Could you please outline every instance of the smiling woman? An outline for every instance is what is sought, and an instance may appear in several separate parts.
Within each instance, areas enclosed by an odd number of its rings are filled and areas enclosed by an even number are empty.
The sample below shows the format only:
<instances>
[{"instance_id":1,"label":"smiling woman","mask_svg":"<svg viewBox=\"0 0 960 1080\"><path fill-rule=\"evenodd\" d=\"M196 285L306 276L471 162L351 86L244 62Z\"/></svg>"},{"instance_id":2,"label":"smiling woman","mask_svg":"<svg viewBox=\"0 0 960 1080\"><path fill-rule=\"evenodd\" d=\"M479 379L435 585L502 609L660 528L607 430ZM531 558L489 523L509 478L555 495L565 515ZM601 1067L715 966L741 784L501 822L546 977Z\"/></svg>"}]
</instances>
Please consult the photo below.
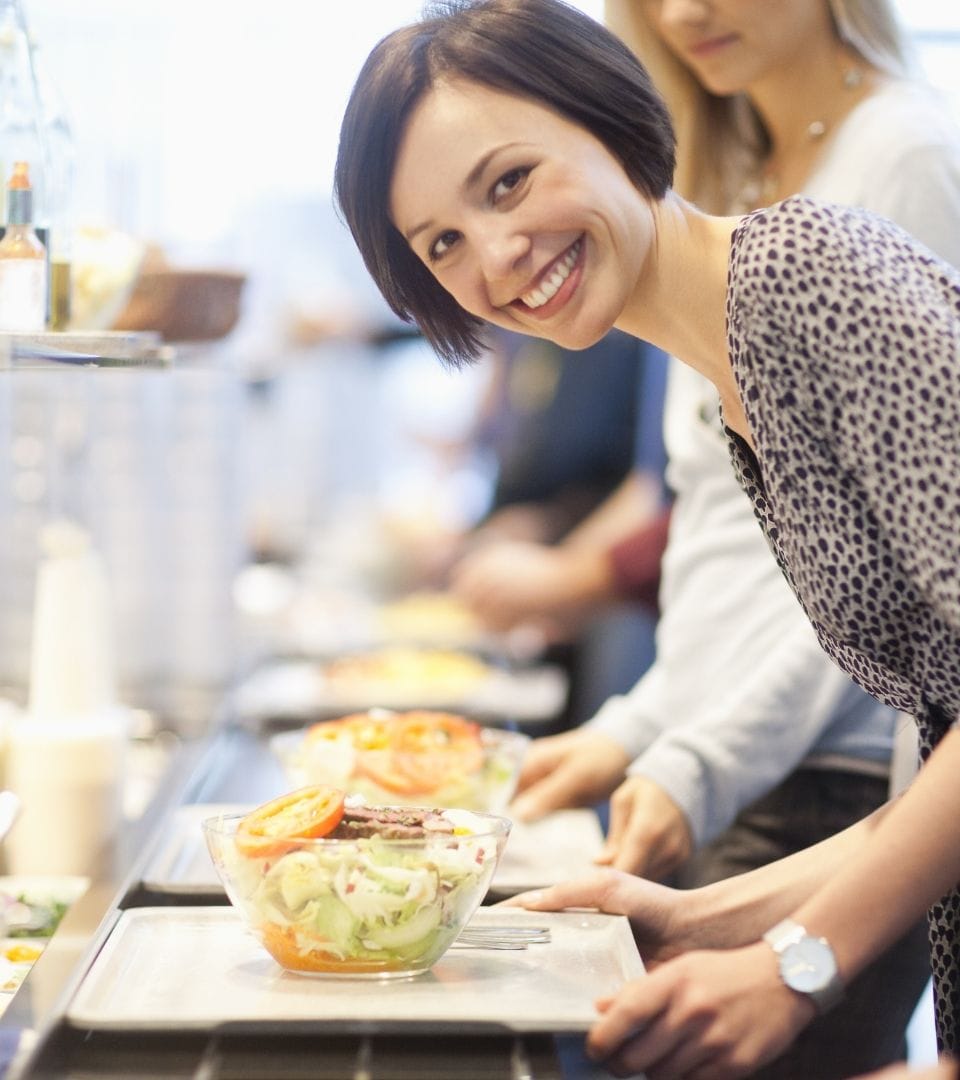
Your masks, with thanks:
<instances>
[{"instance_id":1,"label":"smiling woman","mask_svg":"<svg viewBox=\"0 0 960 1080\"><path fill-rule=\"evenodd\" d=\"M917 719L926 764L904 797L804 852L715 884L681 893L613 872L518 899L528 908L593 907L629 915L652 971L603 1004L587 1046L614 1073L678 1077L739 1077L777 1056L841 988L929 908L939 1036L944 1048L960 1049L960 791L960 730L960 532L960 274L882 216L796 196L740 219L707 216L672 190L673 136L665 111L641 65L611 33L558 0L464 0L380 43L362 72L344 121L336 180L341 207L373 275L398 314L418 320L448 362L476 356L484 321L581 346L612 326L657 345L711 380L720 394L724 431L738 480L822 647L864 690ZM822 939L813 980L797 981L789 957L812 938Z\"/></svg>"}]
</instances>

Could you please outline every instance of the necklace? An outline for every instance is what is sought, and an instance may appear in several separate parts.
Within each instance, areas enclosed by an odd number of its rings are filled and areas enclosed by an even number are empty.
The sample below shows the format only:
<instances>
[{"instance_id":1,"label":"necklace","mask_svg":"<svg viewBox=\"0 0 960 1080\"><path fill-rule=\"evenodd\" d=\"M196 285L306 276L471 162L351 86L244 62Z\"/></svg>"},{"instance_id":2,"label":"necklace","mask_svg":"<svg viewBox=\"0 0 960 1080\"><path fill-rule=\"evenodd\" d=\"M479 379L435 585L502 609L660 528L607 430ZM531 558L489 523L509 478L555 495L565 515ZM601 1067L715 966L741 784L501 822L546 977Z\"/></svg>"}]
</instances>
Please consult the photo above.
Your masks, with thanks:
<instances>
[{"instance_id":1,"label":"necklace","mask_svg":"<svg viewBox=\"0 0 960 1080\"><path fill-rule=\"evenodd\" d=\"M858 68L849 68L844 71L842 77L843 87L848 90L858 89L863 83L864 77L862 70ZM829 130L829 123L822 119L816 119L809 124L806 130L806 137L811 140L820 140Z\"/></svg>"},{"instance_id":2,"label":"necklace","mask_svg":"<svg viewBox=\"0 0 960 1080\"><path fill-rule=\"evenodd\" d=\"M774 201L781 188L781 173L775 162L770 157L764 162L759 162L756 174L744 184L737 202L739 210L745 211L769 204ZM815 119L808 124L804 132L803 141L808 144L816 144L822 142L833 126L845 116L853 103L844 101L842 111L832 119L821 118ZM844 70L842 74L842 83L844 90L851 91L858 90L864 83L864 73L860 68L852 67ZM807 150L805 154L815 161L818 151Z\"/></svg>"}]
</instances>

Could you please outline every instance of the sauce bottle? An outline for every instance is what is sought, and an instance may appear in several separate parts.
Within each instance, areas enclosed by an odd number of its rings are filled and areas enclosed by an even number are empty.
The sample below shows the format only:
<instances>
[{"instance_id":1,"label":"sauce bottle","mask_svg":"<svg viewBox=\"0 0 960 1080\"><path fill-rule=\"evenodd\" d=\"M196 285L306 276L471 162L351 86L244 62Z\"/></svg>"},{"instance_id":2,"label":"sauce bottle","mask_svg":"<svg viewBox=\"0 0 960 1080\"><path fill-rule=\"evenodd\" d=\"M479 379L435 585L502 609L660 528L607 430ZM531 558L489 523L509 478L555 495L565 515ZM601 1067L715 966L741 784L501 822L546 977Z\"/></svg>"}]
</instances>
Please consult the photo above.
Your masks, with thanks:
<instances>
[{"instance_id":1,"label":"sauce bottle","mask_svg":"<svg viewBox=\"0 0 960 1080\"><path fill-rule=\"evenodd\" d=\"M44 331L47 313L47 274L46 251L33 226L33 196L27 162L18 161L14 165L12 175L7 186L7 220L5 233L0 241L0 331L32 333Z\"/></svg>"}]
</instances>

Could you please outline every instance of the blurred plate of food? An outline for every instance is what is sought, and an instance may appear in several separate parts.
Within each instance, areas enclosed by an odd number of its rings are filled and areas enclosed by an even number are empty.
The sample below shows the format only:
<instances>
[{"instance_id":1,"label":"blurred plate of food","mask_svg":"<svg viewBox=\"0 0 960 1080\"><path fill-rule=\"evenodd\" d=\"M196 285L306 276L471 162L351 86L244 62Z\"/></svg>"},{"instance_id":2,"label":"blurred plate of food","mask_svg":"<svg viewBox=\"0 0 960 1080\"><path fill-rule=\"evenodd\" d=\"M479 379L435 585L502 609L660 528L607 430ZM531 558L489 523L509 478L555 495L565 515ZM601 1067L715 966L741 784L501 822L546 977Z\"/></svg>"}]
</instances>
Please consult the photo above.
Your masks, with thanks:
<instances>
[{"instance_id":1,"label":"blurred plate of food","mask_svg":"<svg viewBox=\"0 0 960 1080\"><path fill-rule=\"evenodd\" d=\"M443 705L467 700L495 675L496 669L487 661L474 653L450 648L390 645L380 648L336 657L323 664L320 673L323 685L331 704L408 706Z\"/></svg>"},{"instance_id":2,"label":"blurred plate of food","mask_svg":"<svg viewBox=\"0 0 960 1080\"><path fill-rule=\"evenodd\" d=\"M526 662L536 660L542 653L544 644L541 639L531 645L528 634L500 634L487 630L468 607L453 594L440 591L419 590L389 598L377 598L344 588L302 589L283 612L281 633L284 646L305 655L328 655L342 651L382 647L388 644L473 650L490 655L501 655L513 661Z\"/></svg>"},{"instance_id":3,"label":"blurred plate of food","mask_svg":"<svg viewBox=\"0 0 960 1080\"><path fill-rule=\"evenodd\" d=\"M2 1014L42 953L47 944L47 938L37 938L9 937L0 939L0 1014Z\"/></svg>"},{"instance_id":4,"label":"blurred plate of food","mask_svg":"<svg viewBox=\"0 0 960 1080\"><path fill-rule=\"evenodd\" d=\"M0 875L0 929L9 937L47 938L53 935L67 911L88 889L90 883L87 877L69 875Z\"/></svg>"},{"instance_id":5,"label":"blurred plate of food","mask_svg":"<svg viewBox=\"0 0 960 1080\"><path fill-rule=\"evenodd\" d=\"M555 665L536 665L515 670L503 668L479 655L462 650L405 646L386 647L345 654L325 661L307 659L277 660L264 663L237 687L232 703L235 715L247 726L268 727L279 721L282 726L291 726L291 721L329 718L374 707L393 709L426 708L464 712L483 721L501 723L513 720L523 724L545 723L556 718L566 703L568 676Z\"/></svg>"},{"instance_id":6,"label":"blurred plate of food","mask_svg":"<svg viewBox=\"0 0 960 1080\"><path fill-rule=\"evenodd\" d=\"M460 600L452 594L442 592L416 591L381 604L377 612L377 621L383 637L388 640L417 644L442 644L464 648L481 647L489 642L489 636L473 612Z\"/></svg>"}]
</instances>

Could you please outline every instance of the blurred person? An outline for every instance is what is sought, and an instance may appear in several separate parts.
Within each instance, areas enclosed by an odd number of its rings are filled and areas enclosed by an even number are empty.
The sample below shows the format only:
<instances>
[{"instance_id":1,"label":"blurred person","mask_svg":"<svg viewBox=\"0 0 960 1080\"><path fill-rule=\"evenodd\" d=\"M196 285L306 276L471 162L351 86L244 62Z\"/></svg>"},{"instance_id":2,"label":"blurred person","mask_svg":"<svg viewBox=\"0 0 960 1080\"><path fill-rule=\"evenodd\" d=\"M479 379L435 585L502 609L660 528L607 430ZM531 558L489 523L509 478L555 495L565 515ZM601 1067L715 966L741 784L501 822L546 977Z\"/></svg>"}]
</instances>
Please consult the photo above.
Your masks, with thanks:
<instances>
[{"instance_id":1,"label":"blurred person","mask_svg":"<svg viewBox=\"0 0 960 1080\"><path fill-rule=\"evenodd\" d=\"M632 465L643 370L640 343L614 330L588 352L586 372L580 356L543 341L507 333L494 334L494 350L497 355L497 375L478 439L491 448L497 464L490 509L466 541L472 546L489 535L556 543L596 508L624 479ZM600 378L590 378L594 366Z\"/></svg>"},{"instance_id":2,"label":"blurred person","mask_svg":"<svg viewBox=\"0 0 960 1080\"><path fill-rule=\"evenodd\" d=\"M641 413L650 411L662 417L663 376L648 372L647 348L627 335L613 331L582 356L545 341L536 341L518 334L494 331L489 338L486 358L490 374L468 437L475 453L491 462L492 479L489 505L478 521L462 533L441 539L434 557L425 561L425 572L431 584L444 585L451 568L468 553L499 542L555 543L563 539L616 490L632 469ZM662 489L663 453L658 423L653 426L660 457L642 487L642 499L655 503ZM647 502L637 501L642 514Z\"/></svg>"},{"instance_id":3,"label":"blurred person","mask_svg":"<svg viewBox=\"0 0 960 1080\"><path fill-rule=\"evenodd\" d=\"M337 171L337 195L371 272L397 312L417 319L440 357L452 362L477 356L484 319L581 349L614 325L682 356L717 385L733 463L768 538L829 653L879 699L915 713L922 735L926 765L905 796L840 834L769 866L684 894L612 871L517 901L533 909L581 904L628 914L656 971L617 992L590 1033L589 1048L617 1073L651 1067L658 1076L736 1076L774 1057L938 896L930 915L940 1037L948 1047L957 1043L956 943L960 940L960 850L954 830L928 826L960 813L953 773L960 762L959 734L950 730L960 707L955 583L956 410L952 364L960 337L955 301L960 275L881 216L793 197L744 218L710 217L672 191L673 127L644 70L620 43L588 18L554 0L480 0L391 35L371 54L347 107ZM794 21L785 62L824 12L813 5L779 4ZM813 944L820 958L799 968L778 966L777 953ZM815 940L801 925L783 927L787 914L831 938ZM874 318L851 321L867 296Z\"/></svg>"}]
</instances>

